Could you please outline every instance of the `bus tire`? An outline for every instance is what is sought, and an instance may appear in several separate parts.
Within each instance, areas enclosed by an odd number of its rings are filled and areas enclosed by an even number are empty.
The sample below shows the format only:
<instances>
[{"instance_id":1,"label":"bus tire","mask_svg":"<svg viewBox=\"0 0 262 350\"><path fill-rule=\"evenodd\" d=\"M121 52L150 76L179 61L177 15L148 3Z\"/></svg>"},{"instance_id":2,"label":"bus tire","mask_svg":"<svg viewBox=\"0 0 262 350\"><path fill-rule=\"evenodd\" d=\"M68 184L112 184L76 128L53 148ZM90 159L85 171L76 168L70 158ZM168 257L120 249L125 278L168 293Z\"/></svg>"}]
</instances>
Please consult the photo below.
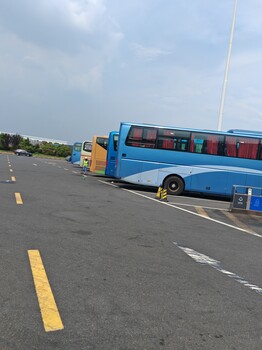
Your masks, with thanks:
<instances>
[{"instance_id":1,"label":"bus tire","mask_svg":"<svg viewBox=\"0 0 262 350\"><path fill-rule=\"evenodd\" d=\"M170 176L164 180L164 187L167 191L168 194L173 195L180 195L184 190L184 183L182 179L180 177L176 176Z\"/></svg>"}]
</instances>

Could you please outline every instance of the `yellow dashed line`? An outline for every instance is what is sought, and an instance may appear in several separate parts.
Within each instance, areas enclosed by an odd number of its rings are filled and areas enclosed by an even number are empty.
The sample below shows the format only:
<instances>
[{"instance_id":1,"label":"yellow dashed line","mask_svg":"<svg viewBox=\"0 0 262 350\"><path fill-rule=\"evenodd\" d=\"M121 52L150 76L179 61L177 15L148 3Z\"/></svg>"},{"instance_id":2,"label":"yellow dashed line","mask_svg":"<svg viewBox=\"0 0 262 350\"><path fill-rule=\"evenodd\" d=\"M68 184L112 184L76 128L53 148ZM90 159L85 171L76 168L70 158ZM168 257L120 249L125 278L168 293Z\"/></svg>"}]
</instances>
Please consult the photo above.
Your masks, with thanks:
<instances>
[{"instance_id":1,"label":"yellow dashed line","mask_svg":"<svg viewBox=\"0 0 262 350\"><path fill-rule=\"evenodd\" d=\"M195 208L198 214L205 217L209 217L209 216L205 210L201 207L200 206L196 206Z\"/></svg>"},{"instance_id":2,"label":"yellow dashed line","mask_svg":"<svg viewBox=\"0 0 262 350\"><path fill-rule=\"evenodd\" d=\"M44 326L46 332L60 330L64 328L51 288L44 268L40 254L39 250L29 250L28 253L32 272L36 291L40 308L41 313Z\"/></svg>"},{"instance_id":3,"label":"yellow dashed line","mask_svg":"<svg viewBox=\"0 0 262 350\"><path fill-rule=\"evenodd\" d=\"M12 176L11 179L11 181L16 182L16 180L15 176Z\"/></svg>"},{"instance_id":4,"label":"yellow dashed line","mask_svg":"<svg viewBox=\"0 0 262 350\"><path fill-rule=\"evenodd\" d=\"M236 216L229 212L225 211L223 211L223 214L229 218L233 223L234 221L234 224L241 228L250 233L256 233L256 232L252 230L246 225L237 218Z\"/></svg>"},{"instance_id":5,"label":"yellow dashed line","mask_svg":"<svg viewBox=\"0 0 262 350\"><path fill-rule=\"evenodd\" d=\"M23 204L22 197L21 199L21 194L19 193L15 193L16 203L19 204Z\"/></svg>"}]
</instances>

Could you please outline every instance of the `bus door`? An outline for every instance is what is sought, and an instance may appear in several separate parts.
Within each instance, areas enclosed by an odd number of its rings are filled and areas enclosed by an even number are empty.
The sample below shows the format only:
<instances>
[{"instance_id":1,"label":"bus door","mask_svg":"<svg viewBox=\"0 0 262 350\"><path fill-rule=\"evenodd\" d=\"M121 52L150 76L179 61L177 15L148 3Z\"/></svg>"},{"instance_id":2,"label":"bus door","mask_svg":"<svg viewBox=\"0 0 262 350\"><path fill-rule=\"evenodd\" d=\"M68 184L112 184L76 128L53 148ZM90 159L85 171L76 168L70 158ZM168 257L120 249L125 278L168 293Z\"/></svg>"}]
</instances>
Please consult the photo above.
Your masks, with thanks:
<instances>
[{"instance_id":1,"label":"bus door","mask_svg":"<svg viewBox=\"0 0 262 350\"><path fill-rule=\"evenodd\" d=\"M119 133L117 132L112 132L109 134L109 138L107 152L106 165L105 174L108 176L114 177L116 163L117 149Z\"/></svg>"}]
</instances>

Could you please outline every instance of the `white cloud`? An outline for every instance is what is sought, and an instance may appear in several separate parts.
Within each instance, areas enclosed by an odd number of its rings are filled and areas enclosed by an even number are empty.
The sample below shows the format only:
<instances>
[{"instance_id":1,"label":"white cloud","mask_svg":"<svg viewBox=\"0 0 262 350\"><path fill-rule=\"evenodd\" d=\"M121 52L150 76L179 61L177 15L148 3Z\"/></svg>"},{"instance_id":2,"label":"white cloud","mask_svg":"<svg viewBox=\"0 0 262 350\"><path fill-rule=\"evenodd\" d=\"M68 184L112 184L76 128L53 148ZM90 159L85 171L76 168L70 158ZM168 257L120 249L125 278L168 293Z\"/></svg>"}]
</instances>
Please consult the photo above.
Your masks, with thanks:
<instances>
[{"instance_id":1,"label":"white cloud","mask_svg":"<svg viewBox=\"0 0 262 350\"><path fill-rule=\"evenodd\" d=\"M216 128L233 10L234 0L168 0L164 2L160 0L127 0L0 0L0 40L1 44L0 67L1 115L7 115L3 120L5 130L11 130L13 125L19 125L20 116L29 121L22 126L27 129L36 124L36 120L52 119L52 138L64 139L74 132L75 138L81 139L80 134L91 137L80 125L84 125L87 115L93 115L88 124L88 132L98 132L102 127L115 128L123 118L140 121L209 128ZM260 67L262 58L260 47L262 27L261 0L238 1L238 7L225 105L225 128L246 128L244 123L260 127L262 106L260 101L262 74ZM71 118L77 115L76 126L72 127ZM23 130L23 134L34 134L33 129ZM66 118L68 118L68 128L66 132Z\"/></svg>"},{"instance_id":2,"label":"white cloud","mask_svg":"<svg viewBox=\"0 0 262 350\"><path fill-rule=\"evenodd\" d=\"M151 61L159 59L161 57L166 56L171 54L171 52L170 51L166 51L159 48L151 47L146 47L142 45L135 43L130 46L134 54L139 58L143 59L147 61Z\"/></svg>"},{"instance_id":3,"label":"white cloud","mask_svg":"<svg viewBox=\"0 0 262 350\"><path fill-rule=\"evenodd\" d=\"M105 0L40 0L36 1L32 0L24 0L14 4L14 0L2 0L0 3L0 21L2 30L12 33L26 42L31 42L36 45L50 49L57 49L71 53L82 49L82 47L89 46L100 49L109 44L109 41L113 41L113 45L119 42L122 37L117 24L111 20L105 4Z\"/></svg>"}]
</instances>

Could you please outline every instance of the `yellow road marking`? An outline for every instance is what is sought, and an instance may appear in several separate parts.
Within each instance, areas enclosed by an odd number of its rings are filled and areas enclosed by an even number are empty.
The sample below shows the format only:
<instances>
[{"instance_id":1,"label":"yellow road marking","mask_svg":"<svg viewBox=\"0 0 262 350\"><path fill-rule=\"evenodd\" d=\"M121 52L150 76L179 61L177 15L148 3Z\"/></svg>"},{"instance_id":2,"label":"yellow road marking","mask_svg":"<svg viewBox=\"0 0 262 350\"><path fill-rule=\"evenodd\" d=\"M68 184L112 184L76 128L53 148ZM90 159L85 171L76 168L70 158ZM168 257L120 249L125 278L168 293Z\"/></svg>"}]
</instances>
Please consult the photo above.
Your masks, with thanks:
<instances>
[{"instance_id":1,"label":"yellow road marking","mask_svg":"<svg viewBox=\"0 0 262 350\"><path fill-rule=\"evenodd\" d=\"M239 227L245 230L249 233L255 233L255 231L251 230L249 227L239 220L236 216L229 212L224 211L223 214L226 216L232 221Z\"/></svg>"},{"instance_id":2,"label":"yellow road marking","mask_svg":"<svg viewBox=\"0 0 262 350\"><path fill-rule=\"evenodd\" d=\"M251 214L250 212L249 216L254 219L260 221L262 221L262 216L257 214L258 215L254 214Z\"/></svg>"},{"instance_id":3,"label":"yellow road marking","mask_svg":"<svg viewBox=\"0 0 262 350\"><path fill-rule=\"evenodd\" d=\"M44 327L46 332L60 330L64 328L50 285L44 268L40 254L39 250L29 250L28 253L32 272L36 291L40 308L41 313Z\"/></svg>"},{"instance_id":4,"label":"yellow road marking","mask_svg":"<svg viewBox=\"0 0 262 350\"><path fill-rule=\"evenodd\" d=\"M209 217L207 213L202 207L198 206L194 207L196 208L197 213L201 215L201 216L208 217Z\"/></svg>"},{"instance_id":5,"label":"yellow road marking","mask_svg":"<svg viewBox=\"0 0 262 350\"><path fill-rule=\"evenodd\" d=\"M11 181L15 182L16 180L15 176L12 176L11 179Z\"/></svg>"},{"instance_id":6,"label":"yellow road marking","mask_svg":"<svg viewBox=\"0 0 262 350\"><path fill-rule=\"evenodd\" d=\"M19 204L23 204L22 197L21 199L21 194L19 193L15 193L16 203Z\"/></svg>"}]
</instances>

